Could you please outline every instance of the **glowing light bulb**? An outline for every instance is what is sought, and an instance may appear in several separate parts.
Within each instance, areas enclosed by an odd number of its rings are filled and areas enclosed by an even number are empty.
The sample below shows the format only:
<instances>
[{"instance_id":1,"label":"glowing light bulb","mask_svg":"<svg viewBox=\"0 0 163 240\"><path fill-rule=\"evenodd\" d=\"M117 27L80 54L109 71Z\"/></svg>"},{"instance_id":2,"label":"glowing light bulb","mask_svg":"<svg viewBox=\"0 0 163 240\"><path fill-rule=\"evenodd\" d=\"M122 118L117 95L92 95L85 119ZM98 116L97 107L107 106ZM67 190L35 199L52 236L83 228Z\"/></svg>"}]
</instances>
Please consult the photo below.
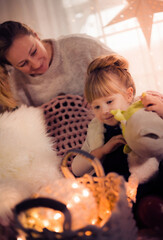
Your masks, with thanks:
<instances>
[{"instance_id":1,"label":"glowing light bulb","mask_svg":"<svg viewBox=\"0 0 163 240\"><path fill-rule=\"evenodd\" d=\"M97 219L94 219L91 221L92 225L95 225L97 221Z\"/></svg>"},{"instance_id":2,"label":"glowing light bulb","mask_svg":"<svg viewBox=\"0 0 163 240\"><path fill-rule=\"evenodd\" d=\"M21 236L17 237L17 240L25 240L25 238L23 237L19 237Z\"/></svg>"},{"instance_id":3,"label":"glowing light bulb","mask_svg":"<svg viewBox=\"0 0 163 240\"><path fill-rule=\"evenodd\" d=\"M82 192L84 197L88 197L89 195L89 191L86 189L84 189L83 192Z\"/></svg>"},{"instance_id":4,"label":"glowing light bulb","mask_svg":"<svg viewBox=\"0 0 163 240\"><path fill-rule=\"evenodd\" d=\"M49 225L49 221L47 220L43 220L43 225L46 227L50 226Z\"/></svg>"},{"instance_id":5,"label":"glowing light bulb","mask_svg":"<svg viewBox=\"0 0 163 240\"><path fill-rule=\"evenodd\" d=\"M60 218L61 218L61 214L60 213L56 213L54 216L54 219L57 220Z\"/></svg>"},{"instance_id":6,"label":"glowing light bulb","mask_svg":"<svg viewBox=\"0 0 163 240\"><path fill-rule=\"evenodd\" d=\"M35 220L31 218L30 220L29 218L29 223L32 224L36 223L35 222Z\"/></svg>"},{"instance_id":7,"label":"glowing light bulb","mask_svg":"<svg viewBox=\"0 0 163 240\"><path fill-rule=\"evenodd\" d=\"M54 227L54 231L57 232L61 232L62 231L61 227Z\"/></svg>"},{"instance_id":8,"label":"glowing light bulb","mask_svg":"<svg viewBox=\"0 0 163 240\"><path fill-rule=\"evenodd\" d=\"M91 236L92 234L92 232L90 231L86 231L85 234L87 236Z\"/></svg>"},{"instance_id":9,"label":"glowing light bulb","mask_svg":"<svg viewBox=\"0 0 163 240\"><path fill-rule=\"evenodd\" d=\"M73 183L72 186L72 188L76 189L77 188L80 186L76 183Z\"/></svg>"},{"instance_id":10,"label":"glowing light bulb","mask_svg":"<svg viewBox=\"0 0 163 240\"><path fill-rule=\"evenodd\" d=\"M75 203L79 203L80 201L80 197L78 196L74 196L73 198Z\"/></svg>"},{"instance_id":11,"label":"glowing light bulb","mask_svg":"<svg viewBox=\"0 0 163 240\"><path fill-rule=\"evenodd\" d=\"M39 217L37 212L33 211L31 214L31 216L37 219Z\"/></svg>"},{"instance_id":12,"label":"glowing light bulb","mask_svg":"<svg viewBox=\"0 0 163 240\"><path fill-rule=\"evenodd\" d=\"M69 210L72 206L72 205L73 204L69 203L66 205Z\"/></svg>"}]
</instances>

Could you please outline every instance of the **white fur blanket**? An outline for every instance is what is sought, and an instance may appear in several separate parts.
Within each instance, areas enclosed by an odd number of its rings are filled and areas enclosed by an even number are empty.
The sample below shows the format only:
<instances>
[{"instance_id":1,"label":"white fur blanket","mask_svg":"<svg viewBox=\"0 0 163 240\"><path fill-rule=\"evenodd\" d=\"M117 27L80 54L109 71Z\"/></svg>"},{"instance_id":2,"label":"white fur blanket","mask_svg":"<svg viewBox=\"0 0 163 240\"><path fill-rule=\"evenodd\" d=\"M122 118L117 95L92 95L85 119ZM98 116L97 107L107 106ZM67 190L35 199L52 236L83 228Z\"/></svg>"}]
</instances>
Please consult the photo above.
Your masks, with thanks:
<instances>
[{"instance_id":1,"label":"white fur blanket","mask_svg":"<svg viewBox=\"0 0 163 240\"><path fill-rule=\"evenodd\" d=\"M21 106L20 108L12 112L6 112L0 115L0 223L5 224L7 219L7 216L11 214L11 209L19 202L37 192L42 187L53 182L57 179L63 177L60 170L60 159L52 148L53 144L51 138L47 136L43 113L42 109L31 107Z\"/></svg>"}]
</instances>

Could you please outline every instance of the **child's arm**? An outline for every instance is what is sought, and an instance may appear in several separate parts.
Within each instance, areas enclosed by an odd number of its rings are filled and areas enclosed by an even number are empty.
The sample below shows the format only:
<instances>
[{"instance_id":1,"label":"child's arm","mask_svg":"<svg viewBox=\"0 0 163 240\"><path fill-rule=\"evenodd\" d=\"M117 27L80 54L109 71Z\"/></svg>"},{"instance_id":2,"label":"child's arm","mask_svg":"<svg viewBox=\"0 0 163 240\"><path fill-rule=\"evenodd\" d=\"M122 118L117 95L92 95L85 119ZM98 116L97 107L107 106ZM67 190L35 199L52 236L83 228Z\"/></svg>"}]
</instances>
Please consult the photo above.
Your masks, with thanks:
<instances>
[{"instance_id":1,"label":"child's arm","mask_svg":"<svg viewBox=\"0 0 163 240\"><path fill-rule=\"evenodd\" d=\"M153 95L149 93L145 93L141 98L141 100L144 106L147 111L151 111L156 112L162 119L163 117L163 102L162 98L158 95L157 97L157 95Z\"/></svg>"},{"instance_id":2,"label":"child's arm","mask_svg":"<svg viewBox=\"0 0 163 240\"><path fill-rule=\"evenodd\" d=\"M100 160L102 161L105 156L106 155L114 151L120 146L126 144L126 143L122 135L115 135L117 136L113 136L107 143L100 147L92 151L91 152L92 155L96 157Z\"/></svg>"},{"instance_id":3,"label":"child's arm","mask_svg":"<svg viewBox=\"0 0 163 240\"><path fill-rule=\"evenodd\" d=\"M114 151L121 145L126 144L126 143L122 135L119 135L112 137L107 143L100 147L95 149L92 151L90 151L89 143L87 137L81 149L87 152L88 152L97 158L101 161L102 161L105 156L106 155ZM76 155L72 162L72 169L73 173L77 176L81 176L86 173L95 173L91 171L94 169L93 168L90 162L85 159L81 156L80 155Z\"/></svg>"},{"instance_id":4,"label":"child's arm","mask_svg":"<svg viewBox=\"0 0 163 240\"><path fill-rule=\"evenodd\" d=\"M93 169L93 168L90 162L88 161L79 154L78 153L72 161L71 168L72 166L72 171L77 177L82 176L86 173L91 173ZM90 149L88 139L87 137L81 149L89 153L90 153Z\"/></svg>"}]
</instances>

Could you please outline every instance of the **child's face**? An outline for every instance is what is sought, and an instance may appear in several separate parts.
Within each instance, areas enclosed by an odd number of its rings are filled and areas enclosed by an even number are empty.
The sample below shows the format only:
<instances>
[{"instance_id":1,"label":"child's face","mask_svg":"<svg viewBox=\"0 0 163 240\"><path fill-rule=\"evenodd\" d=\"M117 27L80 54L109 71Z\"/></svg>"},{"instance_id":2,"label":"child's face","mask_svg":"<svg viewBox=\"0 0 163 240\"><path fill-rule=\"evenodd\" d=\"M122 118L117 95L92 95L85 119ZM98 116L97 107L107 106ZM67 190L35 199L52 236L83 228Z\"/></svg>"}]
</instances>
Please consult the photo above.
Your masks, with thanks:
<instances>
[{"instance_id":1,"label":"child's face","mask_svg":"<svg viewBox=\"0 0 163 240\"><path fill-rule=\"evenodd\" d=\"M112 110L120 109L121 110L126 110L128 107L130 103L129 104L129 99L123 95L119 93L115 94L113 94L106 97L102 97L94 100L91 105L96 118L103 123L107 124L108 125L113 126L117 125L118 122L110 112Z\"/></svg>"}]
</instances>

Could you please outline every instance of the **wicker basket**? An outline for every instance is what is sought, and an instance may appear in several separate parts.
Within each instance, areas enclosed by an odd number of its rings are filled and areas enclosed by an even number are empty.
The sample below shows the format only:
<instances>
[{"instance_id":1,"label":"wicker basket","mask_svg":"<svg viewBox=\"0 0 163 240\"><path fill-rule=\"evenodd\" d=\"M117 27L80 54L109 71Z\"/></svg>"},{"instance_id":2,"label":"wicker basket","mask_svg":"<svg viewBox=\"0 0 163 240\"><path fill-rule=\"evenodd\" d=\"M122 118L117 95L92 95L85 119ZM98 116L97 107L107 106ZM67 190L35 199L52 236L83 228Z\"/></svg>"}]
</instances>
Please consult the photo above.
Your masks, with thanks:
<instances>
[{"instance_id":1,"label":"wicker basket","mask_svg":"<svg viewBox=\"0 0 163 240\"><path fill-rule=\"evenodd\" d=\"M117 225L113 225L114 218L119 218L119 215L116 211L113 219L107 222L104 226L100 228L94 225L89 225L81 229L74 231L71 230L71 216L69 211L66 206L62 203L53 199L45 198L38 198L36 199L28 199L20 203L15 207L14 212L15 219L14 224L17 234L11 239L18 239L19 234L23 232L24 239L29 240L59 240L57 239L64 240L106 240L110 239L115 240L136 240L136 230L134 225L132 219L128 218L128 222L129 224L126 229L123 229L124 225L123 219L118 219L119 223L121 220L121 228L119 228L119 224ZM51 231L45 228L40 232L34 229L24 227L19 217L20 214L32 208L36 208L38 207L44 207L53 209L58 210L64 214L63 232L60 233ZM127 217L129 217L128 211L127 213L126 211Z\"/></svg>"},{"instance_id":2,"label":"wicker basket","mask_svg":"<svg viewBox=\"0 0 163 240\"><path fill-rule=\"evenodd\" d=\"M92 191L95 198L97 202L99 212L98 221L97 225L88 225L82 228L76 230L72 230L71 225L71 214L65 205L62 203L53 199L45 198L28 199L23 202L17 205L14 210L15 221L15 229L20 230L26 234L26 239L29 240L37 239L39 240L44 239L55 240L59 239L64 240L106 240L110 239L115 240L137 240L137 230L134 219L132 214L131 209L128 204L124 182L123 178L115 173L109 173L106 177L105 175L100 161L89 154L80 150L73 149L68 151L62 163L61 168L66 178L72 178L78 181L83 184ZM42 232L37 232L39 231L33 229L25 228L20 221L19 217L20 213L34 207L40 207L40 206L57 210L61 211L64 215L63 232L54 232L44 228ZM80 154L89 161L90 161L95 170L97 176L94 177L87 174L79 178L75 178L70 170L67 165L68 158L74 154ZM110 211L109 215L106 209Z\"/></svg>"},{"instance_id":3,"label":"wicker basket","mask_svg":"<svg viewBox=\"0 0 163 240\"><path fill-rule=\"evenodd\" d=\"M79 182L83 184L90 189L97 202L98 214L98 218L97 225L102 229L107 229L104 227L109 226L109 231L111 231L107 233L110 236L112 236L112 239L136 239L136 231L135 222L132 215L131 209L128 204L124 178L115 173L110 173L105 176L103 168L100 161L96 158L90 154L82 150L77 149L73 149L68 151L63 160L61 166L62 171L65 177L75 179ZM96 176L92 176L88 174L78 178L75 177L71 170L68 166L69 157L76 154L80 154L82 157L87 159L91 164L95 170ZM125 226L124 231L126 230L125 238L123 238L123 233L120 238L115 236L123 232L123 226L121 230L121 225ZM131 231L132 233L132 237L130 237ZM114 232L113 237L112 235L112 231ZM103 239L102 236L98 239Z\"/></svg>"},{"instance_id":4,"label":"wicker basket","mask_svg":"<svg viewBox=\"0 0 163 240\"><path fill-rule=\"evenodd\" d=\"M34 199L28 199L16 205L14 209L14 227L17 231L17 237L21 232L25 236L27 240L40 239L65 239L69 239L65 237L67 237L71 231L71 217L70 213L65 204L62 203L56 200L48 198L38 198ZM19 217L19 215L23 212L25 212L32 208L36 208L39 207L43 207L48 208L62 212L64 215L63 232L61 233L53 232L45 228L44 228L42 232L38 231L34 228L26 228L21 221Z\"/></svg>"}]
</instances>

